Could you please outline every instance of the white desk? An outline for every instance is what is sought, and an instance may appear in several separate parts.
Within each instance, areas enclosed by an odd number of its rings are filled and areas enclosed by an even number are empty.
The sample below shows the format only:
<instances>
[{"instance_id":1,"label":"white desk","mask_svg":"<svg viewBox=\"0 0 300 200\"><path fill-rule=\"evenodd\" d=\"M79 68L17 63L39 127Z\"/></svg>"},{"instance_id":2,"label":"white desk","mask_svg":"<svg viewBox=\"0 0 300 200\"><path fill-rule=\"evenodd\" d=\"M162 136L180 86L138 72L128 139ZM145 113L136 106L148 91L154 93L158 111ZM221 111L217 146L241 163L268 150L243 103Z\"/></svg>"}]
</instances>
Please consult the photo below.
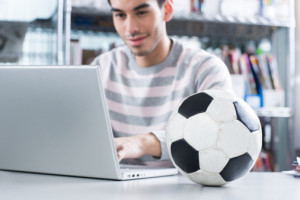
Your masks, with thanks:
<instances>
[{"instance_id":1,"label":"white desk","mask_svg":"<svg viewBox=\"0 0 300 200\"><path fill-rule=\"evenodd\" d=\"M23 173L0 171L0 200L46 200L50 199L57 200L75 200L79 199L94 200L110 200L114 199L123 200L144 200L148 199L155 200L182 199L186 200L190 199L205 200L282 200L300 200L300 178L294 178L288 175L280 173L250 173L238 180L236 180L222 187L205 187L193 183L183 176L175 176L129 181L114 181L94 179L69 177L47 175Z\"/></svg>"}]
</instances>

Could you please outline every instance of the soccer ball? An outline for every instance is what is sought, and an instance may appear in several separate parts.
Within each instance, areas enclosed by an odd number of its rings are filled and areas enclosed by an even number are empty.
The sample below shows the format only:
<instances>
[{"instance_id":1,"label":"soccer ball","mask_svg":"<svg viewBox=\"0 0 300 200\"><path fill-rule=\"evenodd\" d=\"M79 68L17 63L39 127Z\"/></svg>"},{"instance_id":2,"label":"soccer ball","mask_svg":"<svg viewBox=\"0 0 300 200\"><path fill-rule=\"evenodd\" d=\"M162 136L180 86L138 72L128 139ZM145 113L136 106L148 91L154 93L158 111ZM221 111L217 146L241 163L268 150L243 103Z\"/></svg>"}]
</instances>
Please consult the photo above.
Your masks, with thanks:
<instances>
[{"instance_id":1,"label":"soccer ball","mask_svg":"<svg viewBox=\"0 0 300 200\"><path fill-rule=\"evenodd\" d=\"M253 166L260 152L262 144L262 133L259 119L255 113L247 103L228 92L221 90L207 90L188 97L183 101L177 110L173 112L168 122L166 129L166 140L169 153L172 161L176 168L184 175L194 182L204 185L219 186L239 178L243 176L249 172Z\"/></svg>"}]
</instances>

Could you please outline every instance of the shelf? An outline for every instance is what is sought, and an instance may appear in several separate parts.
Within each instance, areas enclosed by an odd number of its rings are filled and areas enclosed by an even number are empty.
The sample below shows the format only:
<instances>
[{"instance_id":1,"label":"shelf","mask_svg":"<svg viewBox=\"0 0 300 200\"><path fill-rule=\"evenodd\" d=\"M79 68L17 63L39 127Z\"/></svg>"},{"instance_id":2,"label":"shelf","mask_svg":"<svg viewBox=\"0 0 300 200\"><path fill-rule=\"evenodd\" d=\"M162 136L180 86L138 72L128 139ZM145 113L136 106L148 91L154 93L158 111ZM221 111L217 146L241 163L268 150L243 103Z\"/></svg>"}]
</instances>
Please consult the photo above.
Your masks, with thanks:
<instances>
[{"instance_id":1,"label":"shelf","mask_svg":"<svg viewBox=\"0 0 300 200\"><path fill-rule=\"evenodd\" d=\"M222 23L233 24L254 25L262 26L281 27L290 27L295 26L294 23L284 20L271 19L259 16L255 17L247 18L243 17L227 16L220 15L212 16L206 16L196 13L189 13L191 14L179 15L175 15L174 18L176 20L181 20L194 21L205 22Z\"/></svg>"},{"instance_id":2,"label":"shelf","mask_svg":"<svg viewBox=\"0 0 300 200\"><path fill-rule=\"evenodd\" d=\"M85 15L102 16L110 16L111 14L110 10L106 11L91 7L78 7L72 6L72 14L81 15Z\"/></svg>"},{"instance_id":3,"label":"shelf","mask_svg":"<svg viewBox=\"0 0 300 200\"><path fill-rule=\"evenodd\" d=\"M288 107L267 107L263 108L255 109L256 114L260 117L271 117L284 118L288 118L292 116L292 112L290 108Z\"/></svg>"},{"instance_id":4,"label":"shelf","mask_svg":"<svg viewBox=\"0 0 300 200\"><path fill-rule=\"evenodd\" d=\"M187 14L175 14L173 18L174 20L179 21L193 21L202 22L223 23L232 24L253 25L265 26L278 27L294 27L296 23L293 23L288 20L284 20L270 19L263 17L260 16L248 18L243 17L225 16L221 15L211 16L205 16L201 14L197 13L191 13ZM106 11L100 10L96 8L82 7L72 7L72 15L98 16L102 16L104 17L111 16L111 15L110 11Z\"/></svg>"}]
</instances>

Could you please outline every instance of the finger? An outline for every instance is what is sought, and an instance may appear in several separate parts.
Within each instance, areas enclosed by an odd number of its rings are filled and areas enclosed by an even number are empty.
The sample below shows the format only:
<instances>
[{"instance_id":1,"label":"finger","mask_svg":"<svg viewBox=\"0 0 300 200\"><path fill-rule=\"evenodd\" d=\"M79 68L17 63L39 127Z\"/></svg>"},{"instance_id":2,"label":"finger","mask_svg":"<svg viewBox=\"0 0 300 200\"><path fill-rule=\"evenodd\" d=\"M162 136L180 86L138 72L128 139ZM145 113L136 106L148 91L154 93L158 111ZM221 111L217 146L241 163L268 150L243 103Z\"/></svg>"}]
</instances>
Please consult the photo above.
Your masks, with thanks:
<instances>
[{"instance_id":1,"label":"finger","mask_svg":"<svg viewBox=\"0 0 300 200\"><path fill-rule=\"evenodd\" d=\"M118 152L121 148L123 148L123 146L121 142L117 139L115 138L114 140L115 146Z\"/></svg>"},{"instance_id":2,"label":"finger","mask_svg":"<svg viewBox=\"0 0 300 200\"><path fill-rule=\"evenodd\" d=\"M125 151L123 149L119 149L117 152L118 161L120 162L121 160L125 158Z\"/></svg>"}]
</instances>

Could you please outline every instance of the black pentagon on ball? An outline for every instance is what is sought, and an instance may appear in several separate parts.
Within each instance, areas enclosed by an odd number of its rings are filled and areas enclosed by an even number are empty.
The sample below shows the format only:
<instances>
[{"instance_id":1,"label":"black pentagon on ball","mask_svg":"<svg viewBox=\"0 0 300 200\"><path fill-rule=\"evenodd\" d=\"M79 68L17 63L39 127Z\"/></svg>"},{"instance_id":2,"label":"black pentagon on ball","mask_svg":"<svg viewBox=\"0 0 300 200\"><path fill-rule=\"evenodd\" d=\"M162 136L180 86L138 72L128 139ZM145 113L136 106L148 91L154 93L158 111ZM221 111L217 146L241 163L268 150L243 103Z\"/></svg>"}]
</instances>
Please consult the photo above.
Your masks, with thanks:
<instances>
[{"instance_id":1,"label":"black pentagon on ball","mask_svg":"<svg viewBox=\"0 0 300 200\"><path fill-rule=\"evenodd\" d=\"M230 159L225 167L220 173L220 174L225 181L232 181L241 177L247 173L252 165L254 161L248 153L243 154L243 155L236 157Z\"/></svg>"},{"instance_id":2,"label":"black pentagon on ball","mask_svg":"<svg viewBox=\"0 0 300 200\"><path fill-rule=\"evenodd\" d=\"M198 151L196 150L187 143L184 139L181 139L176 141L171 144L171 151L172 157L177 166L185 172L188 173L192 173L197 171L200 169L199 162L199 158Z\"/></svg>"},{"instance_id":3,"label":"black pentagon on ball","mask_svg":"<svg viewBox=\"0 0 300 200\"><path fill-rule=\"evenodd\" d=\"M258 118L255 113L248 109L251 109L244 101L240 100L235 102L234 103L234 104L237 116L237 119L240 121L252 132L256 131L260 129L260 122Z\"/></svg>"},{"instance_id":4,"label":"black pentagon on ball","mask_svg":"<svg viewBox=\"0 0 300 200\"><path fill-rule=\"evenodd\" d=\"M179 113L186 118L188 118L199 113L202 113L206 111L213 99L213 98L206 93L202 92L193 95L184 100L182 104L180 106L178 110L178 114Z\"/></svg>"}]
</instances>

